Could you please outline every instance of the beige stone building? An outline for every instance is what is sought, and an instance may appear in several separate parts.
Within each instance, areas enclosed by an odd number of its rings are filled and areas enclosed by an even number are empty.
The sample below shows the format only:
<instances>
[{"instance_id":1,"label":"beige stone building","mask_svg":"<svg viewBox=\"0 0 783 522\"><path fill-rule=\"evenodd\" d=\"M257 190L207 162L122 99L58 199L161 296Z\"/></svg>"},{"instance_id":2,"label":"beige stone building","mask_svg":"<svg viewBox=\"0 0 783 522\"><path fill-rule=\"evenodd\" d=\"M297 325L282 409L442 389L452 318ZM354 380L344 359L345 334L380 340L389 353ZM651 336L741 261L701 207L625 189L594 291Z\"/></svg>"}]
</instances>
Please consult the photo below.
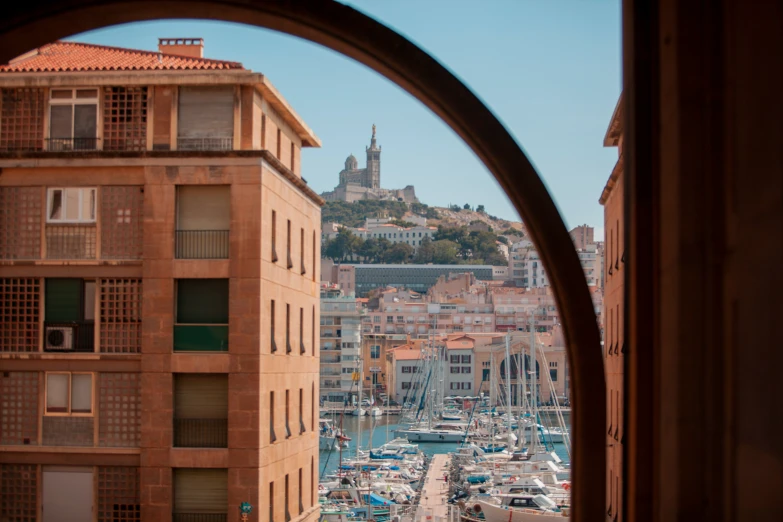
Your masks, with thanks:
<instances>
[{"instance_id":1,"label":"beige stone building","mask_svg":"<svg viewBox=\"0 0 783 522\"><path fill-rule=\"evenodd\" d=\"M625 424L623 416L625 337L623 325L625 252L623 225L625 219L623 199L623 178L624 168L623 145L623 99L621 94L604 139L604 146L618 147L618 160L602 192L599 202L604 206L605 252L603 330L603 350L607 392L607 489L607 519L623 521L623 428Z\"/></svg>"},{"instance_id":2,"label":"beige stone building","mask_svg":"<svg viewBox=\"0 0 783 522\"><path fill-rule=\"evenodd\" d=\"M318 311L320 200L301 178L300 149L321 143L265 76L232 62L204 59L202 39L163 39L156 53L60 41L35 50L0 68L0 364L0 440L1 514L15 513L13 520L174 521L238 521L241 501L254 505L253 521L317 520Z\"/></svg>"}]
</instances>

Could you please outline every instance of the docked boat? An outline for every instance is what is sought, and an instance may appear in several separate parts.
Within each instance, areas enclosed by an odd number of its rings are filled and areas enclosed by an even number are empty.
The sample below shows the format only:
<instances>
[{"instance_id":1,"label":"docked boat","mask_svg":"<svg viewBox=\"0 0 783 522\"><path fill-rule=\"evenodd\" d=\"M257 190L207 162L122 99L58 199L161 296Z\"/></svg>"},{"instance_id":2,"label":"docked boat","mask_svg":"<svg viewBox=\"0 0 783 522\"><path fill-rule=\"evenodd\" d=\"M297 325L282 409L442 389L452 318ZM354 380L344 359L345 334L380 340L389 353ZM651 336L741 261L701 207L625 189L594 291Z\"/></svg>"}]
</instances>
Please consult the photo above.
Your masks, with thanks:
<instances>
[{"instance_id":1,"label":"docked boat","mask_svg":"<svg viewBox=\"0 0 783 522\"><path fill-rule=\"evenodd\" d=\"M330 419L319 419L319 450L327 450L327 451L341 448L345 449L349 447L350 437L344 435L339 428L335 427Z\"/></svg>"},{"instance_id":2,"label":"docked boat","mask_svg":"<svg viewBox=\"0 0 783 522\"><path fill-rule=\"evenodd\" d=\"M467 504L472 504L472 511L477 515L483 514L483 518L488 522L539 522L551 520L555 517L559 520L569 520L570 516L569 510L559 508L556 503L545 495L511 495L502 500L496 497L488 496L471 501Z\"/></svg>"}]
</instances>

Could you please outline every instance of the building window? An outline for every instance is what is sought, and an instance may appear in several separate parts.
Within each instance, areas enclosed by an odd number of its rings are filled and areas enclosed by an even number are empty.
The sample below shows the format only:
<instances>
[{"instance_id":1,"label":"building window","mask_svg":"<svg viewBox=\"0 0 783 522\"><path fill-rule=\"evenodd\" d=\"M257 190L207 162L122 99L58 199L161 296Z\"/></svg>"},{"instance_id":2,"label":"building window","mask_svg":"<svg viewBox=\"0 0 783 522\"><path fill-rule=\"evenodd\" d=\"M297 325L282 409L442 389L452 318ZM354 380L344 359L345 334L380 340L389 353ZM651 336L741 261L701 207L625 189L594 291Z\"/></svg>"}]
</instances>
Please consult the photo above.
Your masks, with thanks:
<instances>
[{"instance_id":1,"label":"building window","mask_svg":"<svg viewBox=\"0 0 783 522\"><path fill-rule=\"evenodd\" d=\"M490 370L488 369L483 369L482 372L482 382L491 380L490 379Z\"/></svg>"},{"instance_id":2,"label":"building window","mask_svg":"<svg viewBox=\"0 0 783 522\"><path fill-rule=\"evenodd\" d=\"M290 159L291 171L294 172L295 170L295 145L292 140L290 147Z\"/></svg>"},{"instance_id":3,"label":"building window","mask_svg":"<svg viewBox=\"0 0 783 522\"><path fill-rule=\"evenodd\" d=\"M44 352L95 352L94 341L96 294L96 282L79 279L46 279L45 283L44 306Z\"/></svg>"},{"instance_id":4,"label":"building window","mask_svg":"<svg viewBox=\"0 0 783 522\"><path fill-rule=\"evenodd\" d=\"M172 472L173 478L172 490L173 498L173 520L177 522L182 521L205 520L226 520L228 503L228 469L190 468L174 468ZM124 519L114 518L114 520L126 520Z\"/></svg>"},{"instance_id":5,"label":"building window","mask_svg":"<svg viewBox=\"0 0 783 522\"><path fill-rule=\"evenodd\" d=\"M461 357L461 361L463 364L467 364L471 363L471 355L462 355Z\"/></svg>"},{"instance_id":6,"label":"building window","mask_svg":"<svg viewBox=\"0 0 783 522\"><path fill-rule=\"evenodd\" d=\"M373 359L378 359L380 358L380 354L381 348L379 345L374 345L370 347L370 358Z\"/></svg>"},{"instance_id":7,"label":"building window","mask_svg":"<svg viewBox=\"0 0 783 522\"><path fill-rule=\"evenodd\" d=\"M311 385L311 431L315 431L316 421L315 392L315 386L314 381Z\"/></svg>"},{"instance_id":8,"label":"building window","mask_svg":"<svg viewBox=\"0 0 783 522\"><path fill-rule=\"evenodd\" d=\"M411 383L409 382L402 382L401 385L401 389L406 390L410 389L411 387Z\"/></svg>"},{"instance_id":9,"label":"building window","mask_svg":"<svg viewBox=\"0 0 783 522\"><path fill-rule=\"evenodd\" d=\"M375 315L374 317L373 315L373 323L378 324L382 323L381 322L381 318L379 315Z\"/></svg>"},{"instance_id":10,"label":"building window","mask_svg":"<svg viewBox=\"0 0 783 522\"><path fill-rule=\"evenodd\" d=\"M97 190L94 188L49 188L47 191L47 223L95 223L96 219L96 208Z\"/></svg>"},{"instance_id":11,"label":"building window","mask_svg":"<svg viewBox=\"0 0 783 522\"><path fill-rule=\"evenodd\" d=\"M556 382L558 379L558 370L556 369L550 369L550 377L551 381Z\"/></svg>"},{"instance_id":12,"label":"building window","mask_svg":"<svg viewBox=\"0 0 783 522\"><path fill-rule=\"evenodd\" d=\"M302 498L303 492L302 467L300 467L298 471L298 507L299 511L298 514L300 514L304 511Z\"/></svg>"},{"instance_id":13,"label":"building window","mask_svg":"<svg viewBox=\"0 0 783 522\"><path fill-rule=\"evenodd\" d=\"M97 150L98 89L51 89L50 94L49 151Z\"/></svg>"},{"instance_id":14,"label":"building window","mask_svg":"<svg viewBox=\"0 0 783 522\"><path fill-rule=\"evenodd\" d=\"M275 304L275 300L271 300L270 309L270 331L271 349L271 353L275 353L277 351L276 340L276 332L275 325L276 321Z\"/></svg>"},{"instance_id":15,"label":"building window","mask_svg":"<svg viewBox=\"0 0 783 522\"><path fill-rule=\"evenodd\" d=\"M291 438L290 421L290 391L286 389L285 394L285 420L286 438Z\"/></svg>"},{"instance_id":16,"label":"building window","mask_svg":"<svg viewBox=\"0 0 783 522\"><path fill-rule=\"evenodd\" d=\"M177 279L176 284L176 306L174 332L174 351L228 351L228 331L229 279Z\"/></svg>"},{"instance_id":17,"label":"building window","mask_svg":"<svg viewBox=\"0 0 783 522\"><path fill-rule=\"evenodd\" d=\"M266 149L266 115L262 113L261 120L261 150Z\"/></svg>"},{"instance_id":18,"label":"building window","mask_svg":"<svg viewBox=\"0 0 783 522\"><path fill-rule=\"evenodd\" d=\"M451 367L450 369L450 373L452 374L456 374L460 373L460 368L458 367Z\"/></svg>"},{"instance_id":19,"label":"building window","mask_svg":"<svg viewBox=\"0 0 783 522\"><path fill-rule=\"evenodd\" d=\"M462 383L462 389L465 390L470 390L471 388L471 383L469 382L466 382Z\"/></svg>"},{"instance_id":20,"label":"building window","mask_svg":"<svg viewBox=\"0 0 783 522\"><path fill-rule=\"evenodd\" d=\"M118 87L105 87L103 91L104 102L103 107L103 150L146 150L148 87Z\"/></svg>"},{"instance_id":21,"label":"building window","mask_svg":"<svg viewBox=\"0 0 783 522\"><path fill-rule=\"evenodd\" d=\"M300 275L306 275L305 258L305 232L304 228L301 228L300 237Z\"/></svg>"},{"instance_id":22,"label":"building window","mask_svg":"<svg viewBox=\"0 0 783 522\"><path fill-rule=\"evenodd\" d=\"M403 366L402 369L402 373L412 373L412 367L408 366Z\"/></svg>"},{"instance_id":23,"label":"building window","mask_svg":"<svg viewBox=\"0 0 783 522\"><path fill-rule=\"evenodd\" d=\"M270 443L274 443L276 441L275 426L275 394L273 390L270 394L270 403L269 412L270 426L269 424L270 430Z\"/></svg>"},{"instance_id":24,"label":"building window","mask_svg":"<svg viewBox=\"0 0 783 522\"><path fill-rule=\"evenodd\" d=\"M233 150L235 88L231 86L201 86L181 86L179 90L177 118L177 149L182 150Z\"/></svg>"},{"instance_id":25,"label":"building window","mask_svg":"<svg viewBox=\"0 0 783 522\"><path fill-rule=\"evenodd\" d=\"M300 351L300 355L304 355L306 353L306 349L304 343L304 309L300 306L299 323L299 329Z\"/></svg>"},{"instance_id":26,"label":"building window","mask_svg":"<svg viewBox=\"0 0 783 522\"><path fill-rule=\"evenodd\" d=\"M276 244L277 226L276 221L277 223L277 218L276 211L272 210L271 227L271 252L272 262L277 262L278 258L276 251Z\"/></svg>"},{"instance_id":27,"label":"building window","mask_svg":"<svg viewBox=\"0 0 783 522\"><path fill-rule=\"evenodd\" d=\"M228 374L205 374L179 373L174 375L174 394L173 447L208 448L228 448Z\"/></svg>"},{"instance_id":28,"label":"building window","mask_svg":"<svg viewBox=\"0 0 783 522\"><path fill-rule=\"evenodd\" d=\"M231 194L229 185L182 185L176 187L176 213L175 258L180 259L227 259L229 255L229 242Z\"/></svg>"},{"instance_id":29,"label":"building window","mask_svg":"<svg viewBox=\"0 0 783 522\"><path fill-rule=\"evenodd\" d=\"M285 511L285 522L290 522L291 518L289 507L290 499L289 492L290 494L289 487L289 474L286 474L285 477L284 503Z\"/></svg>"},{"instance_id":30,"label":"building window","mask_svg":"<svg viewBox=\"0 0 783 522\"><path fill-rule=\"evenodd\" d=\"M286 304L286 330L285 335L286 349L286 353L289 354L292 352L292 349L290 341L290 304Z\"/></svg>"},{"instance_id":31,"label":"building window","mask_svg":"<svg viewBox=\"0 0 783 522\"><path fill-rule=\"evenodd\" d=\"M469 374L472 373L471 368L471 367L467 366L469 367L461 367L461 373L465 374Z\"/></svg>"},{"instance_id":32,"label":"building window","mask_svg":"<svg viewBox=\"0 0 783 522\"><path fill-rule=\"evenodd\" d=\"M394 317L392 316L387 316L386 320L388 324L389 323L393 323L394 321Z\"/></svg>"},{"instance_id":33,"label":"building window","mask_svg":"<svg viewBox=\"0 0 783 522\"><path fill-rule=\"evenodd\" d=\"M277 129L276 138L277 142L276 143L276 156L278 160L281 160L282 144L282 136L281 129L279 128Z\"/></svg>"},{"instance_id":34,"label":"building window","mask_svg":"<svg viewBox=\"0 0 783 522\"><path fill-rule=\"evenodd\" d=\"M373 332L376 333L380 333L381 331L381 327L379 326L374 326L373 328Z\"/></svg>"},{"instance_id":35,"label":"building window","mask_svg":"<svg viewBox=\"0 0 783 522\"><path fill-rule=\"evenodd\" d=\"M312 324L311 333L311 345L312 355L315 356L315 334L316 330L315 325L316 320L315 315L315 306L313 306L312 309L312 315L311 326Z\"/></svg>"},{"instance_id":36,"label":"building window","mask_svg":"<svg viewBox=\"0 0 783 522\"><path fill-rule=\"evenodd\" d=\"M269 485L269 522L274 522L274 482L270 482Z\"/></svg>"},{"instance_id":37,"label":"building window","mask_svg":"<svg viewBox=\"0 0 783 522\"><path fill-rule=\"evenodd\" d=\"M68 372L58 373L46 373L46 415L75 416L88 416L93 414L93 373L72 373Z\"/></svg>"},{"instance_id":38,"label":"building window","mask_svg":"<svg viewBox=\"0 0 783 522\"><path fill-rule=\"evenodd\" d=\"M458 355L451 355L450 358L450 363L453 364L459 364L460 362L460 356Z\"/></svg>"}]
</instances>

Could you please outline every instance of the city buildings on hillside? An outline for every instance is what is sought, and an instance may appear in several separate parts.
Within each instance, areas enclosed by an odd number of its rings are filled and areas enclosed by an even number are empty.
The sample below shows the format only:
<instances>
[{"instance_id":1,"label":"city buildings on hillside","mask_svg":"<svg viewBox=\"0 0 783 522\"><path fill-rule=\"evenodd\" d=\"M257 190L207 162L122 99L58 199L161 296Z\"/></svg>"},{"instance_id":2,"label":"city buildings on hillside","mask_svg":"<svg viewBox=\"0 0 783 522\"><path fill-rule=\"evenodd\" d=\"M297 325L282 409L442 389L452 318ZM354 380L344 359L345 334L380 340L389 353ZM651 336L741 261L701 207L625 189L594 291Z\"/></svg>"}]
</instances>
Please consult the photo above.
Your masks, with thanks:
<instances>
[{"instance_id":1,"label":"city buildings on hillside","mask_svg":"<svg viewBox=\"0 0 783 522\"><path fill-rule=\"evenodd\" d=\"M352 202L360 200L384 200L401 201L407 203L417 202L414 186L409 185L402 189L387 189L381 188L381 149L376 140L376 128L373 124L370 146L366 148L366 167L359 169L358 160L351 153L345 162L345 168L339 173L339 183L332 192L322 192L321 196L327 201L341 201Z\"/></svg>"},{"instance_id":2,"label":"city buildings on hillside","mask_svg":"<svg viewBox=\"0 0 783 522\"><path fill-rule=\"evenodd\" d=\"M341 290L334 288L323 288L321 292L320 315L320 401L343 405L358 395L358 380L357 375L360 370L362 339L362 318L365 313L362 303L353 296L346 296Z\"/></svg>"},{"instance_id":3,"label":"city buildings on hillside","mask_svg":"<svg viewBox=\"0 0 783 522\"><path fill-rule=\"evenodd\" d=\"M425 292L438 281L439 276L455 273L469 272L475 275L477 279L484 281L493 281L494 271L492 265L472 265L400 264L350 264L354 268L354 286L356 295L365 296L374 290L390 287L406 288L419 292ZM324 268L324 276L330 275L331 260L322 260ZM336 280L328 282L336 283Z\"/></svg>"},{"instance_id":4,"label":"city buildings on hillside","mask_svg":"<svg viewBox=\"0 0 783 522\"><path fill-rule=\"evenodd\" d=\"M301 178L300 148L320 146L318 139L264 75L246 69L239 63L204 58L202 39L161 39L156 53L61 41L31 51L0 67L0 359L0 441L2 445L0 513L33 520L43 512L43 520L229 520L241 501L264 507L263 520L317 520L317 425L319 242L321 200Z\"/></svg>"},{"instance_id":5,"label":"city buildings on hillside","mask_svg":"<svg viewBox=\"0 0 783 522\"><path fill-rule=\"evenodd\" d=\"M508 274L507 279L513 282L516 286L530 288L542 288L550 286L550 282L535 246L530 239L526 238L512 245L508 254ZM571 235L585 274L587 285L602 288L604 283L603 276L603 242L592 242L594 228L583 225L572 230Z\"/></svg>"},{"instance_id":6,"label":"city buildings on hillside","mask_svg":"<svg viewBox=\"0 0 783 522\"><path fill-rule=\"evenodd\" d=\"M618 159L601 194L599 201L604 207L604 223L606 251L605 262L604 311L603 346L607 392L607 503L607 513L615 520L623 521L622 493L623 489L623 407L625 338L623 316L625 253L623 226L625 215L623 199L624 166L623 145L624 100L621 94L604 139L604 146L618 148Z\"/></svg>"},{"instance_id":7,"label":"city buildings on hillside","mask_svg":"<svg viewBox=\"0 0 783 522\"><path fill-rule=\"evenodd\" d=\"M322 226L322 233L321 238L323 242L336 238L341 228L344 228L363 240L371 239L385 239L392 244L402 243L407 244L414 248L414 251L418 249L424 239L432 240L437 231L437 227L430 227L425 224L409 227L405 227L387 222L380 224L368 224L363 227L354 228L345 226L335 223L324 223Z\"/></svg>"}]
</instances>

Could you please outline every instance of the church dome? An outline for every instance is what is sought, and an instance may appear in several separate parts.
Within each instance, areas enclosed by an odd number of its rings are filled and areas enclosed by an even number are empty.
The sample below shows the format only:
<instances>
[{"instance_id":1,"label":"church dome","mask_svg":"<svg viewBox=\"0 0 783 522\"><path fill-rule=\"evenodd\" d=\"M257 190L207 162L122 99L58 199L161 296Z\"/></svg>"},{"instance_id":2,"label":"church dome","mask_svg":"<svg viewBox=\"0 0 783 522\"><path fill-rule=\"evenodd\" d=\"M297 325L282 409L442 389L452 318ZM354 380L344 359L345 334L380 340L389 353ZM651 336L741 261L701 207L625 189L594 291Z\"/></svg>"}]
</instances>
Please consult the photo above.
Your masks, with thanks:
<instances>
[{"instance_id":1,"label":"church dome","mask_svg":"<svg viewBox=\"0 0 783 522\"><path fill-rule=\"evenodd\" d=\"M345 169L348 170L357 170L358 168L358 162L356 157L352 154L346 159L345 164Z\"/></svg>"}]
</instances>

